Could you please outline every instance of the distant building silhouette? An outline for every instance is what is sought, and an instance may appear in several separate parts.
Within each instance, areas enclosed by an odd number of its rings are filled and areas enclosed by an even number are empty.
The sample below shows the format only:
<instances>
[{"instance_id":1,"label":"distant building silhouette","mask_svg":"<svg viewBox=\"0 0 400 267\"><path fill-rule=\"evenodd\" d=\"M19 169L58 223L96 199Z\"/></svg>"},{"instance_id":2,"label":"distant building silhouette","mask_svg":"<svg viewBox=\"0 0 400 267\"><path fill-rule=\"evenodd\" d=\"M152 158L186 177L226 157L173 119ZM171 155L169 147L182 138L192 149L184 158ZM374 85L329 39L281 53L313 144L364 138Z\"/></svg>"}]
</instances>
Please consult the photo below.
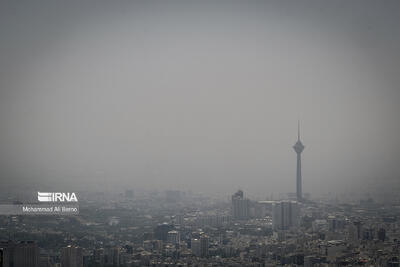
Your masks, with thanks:
<instances>
[{"instance_id":1,"label":"distant building silhouette","mask_svg":"<svg viewBox=\"0 0 400 267\"><path fill-rule=\"evenodd\" d=\"M174 226L170 224L164 223L163 224L159 224L155 229L154 231L154 235L157 240L161 240L165 242L167 242L168 236L168 232L174 230Z\"/></svg>"},{"instance_id":2,"label":"distant building silhouette","mask_svg":"<svg viewBox=\"0 0 400 267\"><path fill-rule=\"evenodd\" d=\"M134 195L133 190L125 190L125 197L131 199L135 196Z\"/></svg>"},{"instance_id":3,"label":"distant building silhouette","mask_svg":"<svg viewBox=\"0 0 400 267\"><path fill-rule=\"evenodd\" d=\"M232 194L232 215L234 219L239 220L245 220L249 218L250 201L249 200L244 198L244 195L242 190L238 190L233 196Z\"/></svg>"},{"instance_id":4,"label":"distant building silhouette","mask_svg":"<svg viewBox=\"0 0 400 267\"><path fill-rule=\"evenodd\" d=\"M300 212L300 208L298 202L294 201L279 201L274 204L273 211L273 226L274 230L287 230L293 227L297 227L299 224Z\"/></svg>"},{"instance_id":5,"label":"distant building silhouette","mask_svg":"<svg viewBox=\"0 0 400 267\"><path fill-rule=\"evenodd\" d=\"M209 237L206 235L203 234L199 237L201 238L192 238L191 241L191 250L192 252L195 256L205 258L203 257L208 257L209 253Z\"/></svg>"},{"instance_id":6,"label":"distant building silhouette","mask_svg":"<svg viewBox=\"0 0 400 267\"><path fill-rule=\"evenodd\" d=\"M109 247L111 248L106 248L104 258L104 264L107 266L119 267L120 264L119 259L120 255L119 248L117 247Z\"/></svg>"},{"instance_id":7,"label":"distant building silhouette","mask_svg":"<svg viewBox=\"0 0 400 267\"><path fill-rule=\"evenodd\" d=\"M6 241L4 242L0 242L0 252L2 265L0 266L7 267L39 267L39 249L37 245L34 241L24 241L20 242Z\"/></svg>"},{"instance_id":8,"label":"distant building silhouette","mask_svg":"<svg viewBox=\"0 0 400 267\"><path fill-rule=\"evenodd\" d=\"M209 253L209 237L206 235L202 235L200 238L200 245L201 257L208 257Z\"/></svg>"},{"instance_id":9,"label":"distant building silhouette","mask_svg":"<svg viewBox=\"0 0 400 267\"><path fill-rule=\"evenodd\" d=\"M71 246L67 246L67 247L62 248L61 257L61 266L64 267L82 267L83 265L83 253L82 248L78 247Z\"/></svg>"},{"instance_id":10,"label":"distant building silhouette","mask_svg":"<svg viewBox=\"0 0 400 267\"><path fill-rule=\"evenodd\" d=\"M191 250L194 255L198 257L201 257L201 247L200 240L196 238L192 238L191 241Z\"/></svg>"},{"instance_id":11,"label":"distant building silhouette","mask_svg":"<svg viewBox=\"0 0 400 267\"><path fill-rule=\"evenodd\" d=\"M179 245L180 241L180 235L178 231L174 230L170 231L169 231L167 235L167 242L175 245Z\"/></svg>"}]
</instances>

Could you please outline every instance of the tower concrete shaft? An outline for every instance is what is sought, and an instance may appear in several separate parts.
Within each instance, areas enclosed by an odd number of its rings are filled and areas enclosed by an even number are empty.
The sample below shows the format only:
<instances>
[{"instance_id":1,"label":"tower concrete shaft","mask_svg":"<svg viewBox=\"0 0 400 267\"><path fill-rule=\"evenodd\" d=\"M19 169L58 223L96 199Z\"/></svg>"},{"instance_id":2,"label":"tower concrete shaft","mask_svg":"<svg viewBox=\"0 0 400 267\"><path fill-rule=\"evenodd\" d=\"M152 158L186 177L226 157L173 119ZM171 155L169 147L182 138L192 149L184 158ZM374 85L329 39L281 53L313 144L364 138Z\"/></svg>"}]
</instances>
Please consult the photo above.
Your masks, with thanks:
<instances>
[{"instance_id":1,"label":"tower concrete shaft","mask_svg":"<svg viewBox=\"0 0 400 267\"><path fill-rule=\"evenodd\" d=\"M296 189L297 199L300 200L302 199L302 183L301 166L301 154L299 153L297 153L297 164L296 181Z\"/></svg>"}]
</instances>

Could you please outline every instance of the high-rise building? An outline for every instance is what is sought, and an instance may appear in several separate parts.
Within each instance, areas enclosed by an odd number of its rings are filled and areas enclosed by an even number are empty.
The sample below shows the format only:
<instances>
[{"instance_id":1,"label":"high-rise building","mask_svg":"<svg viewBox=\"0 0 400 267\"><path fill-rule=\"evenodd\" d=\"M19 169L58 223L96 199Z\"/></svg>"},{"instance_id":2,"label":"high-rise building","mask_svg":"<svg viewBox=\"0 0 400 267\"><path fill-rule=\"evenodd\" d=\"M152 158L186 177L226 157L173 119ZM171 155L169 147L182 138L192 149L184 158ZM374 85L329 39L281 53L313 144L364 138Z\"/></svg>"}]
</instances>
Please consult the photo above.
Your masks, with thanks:
<instances>
[{"instance_id":1,"label":"high-rise building","mask_svg":"<svg viewBox=\"0 0 400 267\"><path fill-rule=\"evenodd\" d=\"M19 242L7 241L5 242L0 242L0 252L2 265L0 266L7 267L39 267L39 249L37 245L34 241L25 241Z\"/></svg>"},{"instance_id":2,"label":"high-rise building","mask_svg":"<svg viewBox=\"0 0 400 267\"><path fill-rule=\"evenodd\" d=\"M174 226L170 224L166 223L162 223L164 224L160 224L155 228L154 232L154 235L157 240L161 240L165 242L167 241L168 233L168 232L173 230L174 228Z\"/></svg>"},{"instance_id":3,"label":"high-rise building","mask_svg":"<svg viewBox=\"0 0 400 267\"><path fill-rule=\"evenodd\" d=\"M181 226L185 225L184 224L184 216L183 214L179 214L175 216L175 220L176 224L180 225Z\"/></svg>"},{"instance_id":4,"label":"high-rise building","mask_svg":"<svg viewBox=\"0 0 400 267\"><path fill-rule=\"evenodd\" d=\"M82 267L83 265L83 255L82 248L69 245L69 246L62 248L61 257L61 267Z\"/></svg>"},{"instance_id":5,"label":"high-rise building","mask_svg":"<svg viewBox=\"0 0 400 267\"><path fill-rule=\"evenodd\" d=\"M383 242L385 241L386 237L386 230L384 228L380 228L378 231L377 236L378 234L378 240L382 241Z\"/></svg>"},{"instance_id":6,"label":"high-rise building","mask_svg":"<svg viewBox=\"0 0 400 267\"><path fill-rule=\"evenodd\" d=\"M96 264L103 265L104 265L104 249L102 248L98 248L100 249L95 249L93 252L93 258Z\"/></svg>"},{"instance_id":7,"label":"high-rise building","mask_svg":"<svg viewBox=\"0 0 400 267\"><path fill-rule=\"evenodd\" d=\"M209 253L209 237L206 235L203 234L199 237L201 238L192 238L191 241L191 247L192 253L198 257L208 257Z\"/></svg>"},{"instance_id":8,"label":"high-rise building","mask_svg":"<svg viewBox=\"0 0 400 267\"><path fill-rule=\"evenodd\" d=\"M175 245L179 245L180 237L179 232L174 230L170 231L169 231L167 235L167 242Z\"/></svg>"},{"instance_id":9,"label":"high-rise building","mask_svg":"<svg viewBox=\"0 0 400 267\"><path fill-rule=\"evenodd\" d=\"M133 190L125 190L125 197L131 199L132 199L134 195Z\"/></svg>"},{"instance_id":10,"label":"high-rise building","mask_svg":"<svg viewBox=\"0 0 400 267\"><path fill-rule=\"evenodd\" d=\"M209 253L209 237L206 235L202 235L200 238L200 245L201 257L208 257Z\"/></svg>"},{"instance_id":11,"label":"high-rise building","mask_svg":"<svg viewBox=\"0 0 400 267\"><path fill-rule=\"evenodd\" d=\"M201 245L200 240L196 238L192 238L191 241L191 250L194 255L198 257L201 257Z\"/></svg>"},{"instance_id":12,"label":"high-rise building","mask_svg":"<svg viewBox=\"0 0 400 267\"><path fill-rule=\"evenodd\" d=\"M104 264L107 266L119 267L120 263L119 262L120 252L118 247L110 247L112 248L107 248L105 251L104 260Z\"/></svg>"},{"instance_id":13,"label":"high-rise building","mask_svg":"<svg viewBox=\"0 0 400 267\"><path fill-rule=\"evenodd\" d=\"M297 200L300 201L301 201L303 197L302 192L302 184L301 165L301 154L304 149L304 146L300 140L300 122L298 122L298 139L294 146L293 147L297 155L297 162L296 181L296 190Z\"/></svg>"},{"instance_id":14,"label":"high-rise building","mask_svg":"<svg viewBox=\"0 0 400 267\"><path fill-rule=\"evenodd\" d=\"M300 213L300 208L298 202L294 201L279 201L274 204L273 211L273 228L276 230L287 230L293 227L297 227L299 225Z\"/></svg>"},{"instance_id":15,"label":"high-rise building","mask_svg":"<svg viewBox=\"0 0 400 267\"><path fill-rule=\"evenodd\" d=\"M238 190L233 196L232 194L232 215L234 219L239 220L245 220L249 218L250 200L244 198L244 195L242 190Z\"/></svg>"}]
</instances>

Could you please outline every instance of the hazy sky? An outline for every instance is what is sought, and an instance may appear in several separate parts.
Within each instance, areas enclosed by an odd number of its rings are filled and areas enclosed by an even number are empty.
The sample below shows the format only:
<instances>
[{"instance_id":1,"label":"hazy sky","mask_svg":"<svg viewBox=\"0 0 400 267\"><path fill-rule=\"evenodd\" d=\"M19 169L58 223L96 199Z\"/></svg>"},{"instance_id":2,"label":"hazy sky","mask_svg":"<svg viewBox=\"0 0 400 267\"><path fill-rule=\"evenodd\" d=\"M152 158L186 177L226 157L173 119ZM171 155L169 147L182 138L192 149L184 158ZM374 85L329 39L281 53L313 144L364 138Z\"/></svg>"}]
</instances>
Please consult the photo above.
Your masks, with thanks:
<instances>
[{"instance_id":1,"label":"hazy sky","mask_svg":"<svg viewBox=\"0 0 400 267\"><path fill-rule=\"evenodd\" d=\"M315 194L333 192L398 190L400 186L400 104L400 1L224 1L1 1L0 8L0 175L3 184L28 185L51 187L64 191L66 187L77 188L130 187L134 189L175 189L228 194L240 188L250 195L269 196L272 192L295 192L296 155L292 148L297 138L297 119L301 120L302 140L305 146L303 154L303 191Z\"/></svg>"}]
</instances>

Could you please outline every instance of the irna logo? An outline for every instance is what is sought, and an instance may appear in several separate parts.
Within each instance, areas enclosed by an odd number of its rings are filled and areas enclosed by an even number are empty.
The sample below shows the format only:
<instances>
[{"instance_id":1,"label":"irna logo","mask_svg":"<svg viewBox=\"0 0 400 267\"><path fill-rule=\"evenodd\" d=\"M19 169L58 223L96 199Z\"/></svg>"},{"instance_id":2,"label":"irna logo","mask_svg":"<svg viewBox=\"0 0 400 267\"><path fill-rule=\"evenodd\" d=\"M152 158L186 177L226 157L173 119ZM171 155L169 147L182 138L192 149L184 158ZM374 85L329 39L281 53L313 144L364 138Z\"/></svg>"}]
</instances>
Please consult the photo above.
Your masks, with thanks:
<instances>
[{"instance_id":1,"label":"irna logo","mask_svg":"<svg viewBox=\"0 0 400 267\"><path fill-rule=\"evenodd\" d=\"M41 202L76 202L78 201L75 193L74 192L70 193L52 192L38 192L38 201Z\"/></svg>"}]
</instances>

